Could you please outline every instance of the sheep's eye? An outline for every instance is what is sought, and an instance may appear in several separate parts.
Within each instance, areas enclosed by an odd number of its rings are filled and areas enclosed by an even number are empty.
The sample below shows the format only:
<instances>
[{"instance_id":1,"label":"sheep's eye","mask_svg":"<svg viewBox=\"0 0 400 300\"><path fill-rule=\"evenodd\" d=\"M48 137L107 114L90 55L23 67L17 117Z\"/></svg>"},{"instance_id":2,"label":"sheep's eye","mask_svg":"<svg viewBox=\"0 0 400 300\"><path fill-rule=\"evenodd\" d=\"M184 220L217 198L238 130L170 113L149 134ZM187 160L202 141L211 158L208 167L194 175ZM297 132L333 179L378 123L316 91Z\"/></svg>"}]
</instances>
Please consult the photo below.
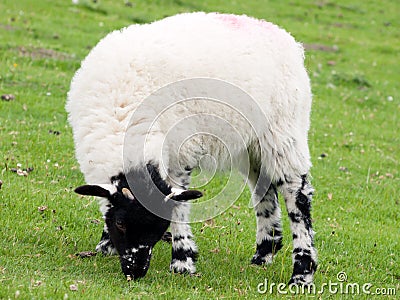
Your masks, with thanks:
<instances>
[{"instance_id":1,"label":"sheep's eye","mask_svg":"<svg viewBox=\"0 0 400 300\"><path fill-rule=\"evenodd\" d=\"M122 231L125 231L126 229L124 222L121 220L116 220L115 224L118 229Z\"/></svg>"}]
</instances>

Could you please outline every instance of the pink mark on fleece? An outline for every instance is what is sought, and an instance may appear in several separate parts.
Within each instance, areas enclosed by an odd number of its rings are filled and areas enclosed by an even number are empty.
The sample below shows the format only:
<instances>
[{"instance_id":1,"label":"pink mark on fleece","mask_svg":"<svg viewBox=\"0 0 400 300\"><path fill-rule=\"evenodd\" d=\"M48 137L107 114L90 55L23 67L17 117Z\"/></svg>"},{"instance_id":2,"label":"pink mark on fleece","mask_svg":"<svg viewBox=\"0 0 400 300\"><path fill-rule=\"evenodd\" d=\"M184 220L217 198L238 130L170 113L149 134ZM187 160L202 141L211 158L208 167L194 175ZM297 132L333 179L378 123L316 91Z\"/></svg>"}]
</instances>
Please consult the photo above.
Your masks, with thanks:
<instances>
[{"instance_id":1,"label":"pink mark on fleece","mask_svg":"<svg viewBox=\"0 0 400 300\"><path fill-rule=\"evenodd\" d=\"M245 15L221 14L217 13L210 13L210 15L226 23L235 28L247 29L249 30L255 26L258 27L266 29L264 30L273 31L278 31L281 29L276 25L271 23L263 20L259 20Z\"/></svg>"}]
</instances>

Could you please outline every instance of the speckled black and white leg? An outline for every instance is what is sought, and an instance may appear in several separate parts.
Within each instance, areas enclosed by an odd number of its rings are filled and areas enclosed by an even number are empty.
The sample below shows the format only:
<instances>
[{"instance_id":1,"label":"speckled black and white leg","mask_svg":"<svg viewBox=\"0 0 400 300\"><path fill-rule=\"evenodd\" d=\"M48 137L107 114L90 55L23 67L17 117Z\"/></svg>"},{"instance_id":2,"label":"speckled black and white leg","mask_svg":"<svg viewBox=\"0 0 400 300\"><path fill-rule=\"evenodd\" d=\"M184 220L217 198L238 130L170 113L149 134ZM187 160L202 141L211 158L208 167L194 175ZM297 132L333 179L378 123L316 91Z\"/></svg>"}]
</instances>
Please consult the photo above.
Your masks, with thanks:
<instances>
[{"instance_id":1,"label":"speckled black and white leg","mask_svg":"<svg viewBox=\"0 0 400 300\"><path fill-rule=\"evenodd\" d=\"M282 236L281 213L278 201L276 187L271 184L266 194L255 205L256 221L257 225L256 242L257 243L256 252L251 261L251 263L259 265L266 263L271 263L277 251L282 248Z\"/></svg>"},{"instance_id":2,"label":"speckled black and white leg","mask_svg":"<svg viewBox=\"0 0 400 300\"><path fill-rule=\"evenodd\" d=\"M196 269L195 264L197 256L197 248L195 242L193 241L193 237L190 225L188 225L190 208L189 203L182 203L174 207L172 219L175 221L171 222L170 228L172 236L172 257L170 267L170 271L178 273L186 273L191 274L195 273Z\"/></svg>"},{"instance_id":3,"label":"speckled black and white leg","mask_svg":"<svg viewBox=\"0 0 400 300\"><path fill-rule=\"evenodd\" d=\"M317 267L317 253L314 247L312 223L310 214L313 189L307 179L307 175L304 175L296 177L287 177L280 187L285 200L288 213L290 220L290 225L293 237L293 273L289 284L307 285L311 284L313 280L313 276Z\"/></svg>"},{"instance_id":4,"label":"speckled black and white leg","mask_svg":"<svg viewBox=\"0 0 400 300\"><path fill-rule=\"evenodd\" d=\"M101 238L100 242L98 243L96 247L96 251L105 255L113 255L117 254L117 252L109 236L107 227L105 224L104 227Z\"/></svg>"},{"instance_id":5,"label":"speckled black and white leg","mask_svg":"<svg viewBox=\"0 0 400 300\"><path fill-rule=\"evenodd\" d=\"M189 224L190 204L182 202L175 206L172 213L172 221L170 225L170 230L172 237L172 256L170 265L170 269L172 272L186 274L192 274L196 272L196 268L195 265L198 253L196 244L193 239L193 235ZM190 182L191 168L187 167L184 170L169 174L170 180L174 185L184 189L188 189Z\"/></svg>"},{"instance_id":6,"label":"speckled black and white leg","mask_svg":"<svg viewBox=\"0 0 400 300\"><path fill-rule=\"evenodd\" d=\"M117 254L117 252L112 242L108 233L108 229L106 224L104 224L104 226L102 234L100 241L95 248L97 252L101 253L104 255L113 255ZM108 210L110 209L111 205L107 199L103 198L98 198L99 203L100 207L100 210L103 216L103 219L105 219L105 216Z\"/></svg>"},{"instance_id":7,"label":"speckled black and white leg","mask_svg":"<svg viewBox=\"0 0 400 300\"><path fill-rule=\"evenodd\" d=\"M282 236L281 213L278 200L276 187L269 179L266 175L260 175L259 171L256 169L250 172L248 179L249 186L252 192L252 200L256 216L257 231L256 234L256 252L252 258L251 263L259 265L272 262L274 256L278 250L282 248Z\"/></svg>"}]
</instances>

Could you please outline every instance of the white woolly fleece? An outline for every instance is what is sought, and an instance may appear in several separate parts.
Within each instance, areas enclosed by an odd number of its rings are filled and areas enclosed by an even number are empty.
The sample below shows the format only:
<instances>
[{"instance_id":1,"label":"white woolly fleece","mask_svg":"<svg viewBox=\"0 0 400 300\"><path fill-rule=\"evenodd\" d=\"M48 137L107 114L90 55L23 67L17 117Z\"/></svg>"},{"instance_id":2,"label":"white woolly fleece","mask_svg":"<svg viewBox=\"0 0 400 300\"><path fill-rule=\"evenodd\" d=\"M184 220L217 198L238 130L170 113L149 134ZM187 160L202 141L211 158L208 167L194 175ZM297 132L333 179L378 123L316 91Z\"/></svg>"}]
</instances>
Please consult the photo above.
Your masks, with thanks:
<instances>
[{"instance_id":1,"label":"white woolly fleece","mask_svg":"<svg viewBox=\"0 0 400 300\"><path fill-rule=\"evenodd\" d=\"M311 104L311 90L308 76L304 66L303 47L287 32L275 25L243 15L241 16L200 12L175 15L150 24L134 25L111 33L99 42L85 59L73 78L66 106L75 141L77 159L87 182L92 184L109 183L109 178L124 170L123 152L128 153L124 169L144 165L148 159L163 165L162 176L166 178L168 171L180 165L194 167L199 161L200 156L209 153L223 166L224 162L242 155L243 145L237 146L236 132L242 137L245 148L254 148L255 133L251 133L251 125L258 132L263 132L260 141L263 153L259 159L276 167L272 179L279 180L286 174L306 174L311 166L307 142ZM139 121L127 128L132 115L147 97L165 85L189 78L215 78L231 83L249 94L257 103L264 118L257 117L251 104L245 112L235 113L225 105L198 100L177 104L155 121L151 106L141 110ZM222 133L230 144L225 146L215 137L196 136L182 145L178 162L170 140L165 143L165 138L175 123L186 116L210 114L226 121L234 130ZM174 137L177 141L182 140L186 133L208 128L218 137L218 127L208 121L201 124L202 117L187 121L179 130L179 124L175 127ZM146 136L147 141L144 159L141 149L135 149ZM256 116L249 126L241 114ZM149 135L146 125L154 123ZM125 136L129 142L124 151Z\"/></svg>"}]
</instances>

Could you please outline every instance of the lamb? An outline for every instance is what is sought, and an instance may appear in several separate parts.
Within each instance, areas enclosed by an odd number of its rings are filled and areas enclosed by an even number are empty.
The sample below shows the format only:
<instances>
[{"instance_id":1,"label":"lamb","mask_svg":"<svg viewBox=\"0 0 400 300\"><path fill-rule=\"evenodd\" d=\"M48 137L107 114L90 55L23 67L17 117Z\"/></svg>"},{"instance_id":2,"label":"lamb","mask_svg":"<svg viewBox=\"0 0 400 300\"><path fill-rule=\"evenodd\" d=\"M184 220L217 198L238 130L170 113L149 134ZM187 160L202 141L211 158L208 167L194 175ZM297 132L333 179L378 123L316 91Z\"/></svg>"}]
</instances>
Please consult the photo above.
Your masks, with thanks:
<instances>
[{"instance_id":1,"label":"lamb","mask_svg":"<svg viewBox=\"0 0 400 300\"><path fill-rule=\"evenodd\" d=\"M189 188L192 170L198 167L225 171L235 167L242 173L251 191L257 226L256 237L256 251L250 263L260 265L270 263L282 245L281 211L277 195L278 191L283 195L288 213L293 237L293 270L290 283L302 285L311 283L317 267L317 255L314 245L310 211L313 189L309 181L310 157L307 138L312 97L309 78L305 69L303 47L286 31L271 23L243 15L195 12L175 15L149 24L135 25L111 33L99 42L84 60L72 80L66 106L69 121L73 130L77 159L87 183L75 189L78 194L97 196L100 200L100 209L106 221L101 239L95 250L105 254L118 254L123 272L128 280L143 277L147 273L153 248L169 227L172 235L172 257L170 268L172 272L192 274L196 272L195 264L198 252L189 223L190 207L197 203L188 202L202 196L202 192ZM204 209L204 220L209 217Z\"/></svg>"}]
</instances>

